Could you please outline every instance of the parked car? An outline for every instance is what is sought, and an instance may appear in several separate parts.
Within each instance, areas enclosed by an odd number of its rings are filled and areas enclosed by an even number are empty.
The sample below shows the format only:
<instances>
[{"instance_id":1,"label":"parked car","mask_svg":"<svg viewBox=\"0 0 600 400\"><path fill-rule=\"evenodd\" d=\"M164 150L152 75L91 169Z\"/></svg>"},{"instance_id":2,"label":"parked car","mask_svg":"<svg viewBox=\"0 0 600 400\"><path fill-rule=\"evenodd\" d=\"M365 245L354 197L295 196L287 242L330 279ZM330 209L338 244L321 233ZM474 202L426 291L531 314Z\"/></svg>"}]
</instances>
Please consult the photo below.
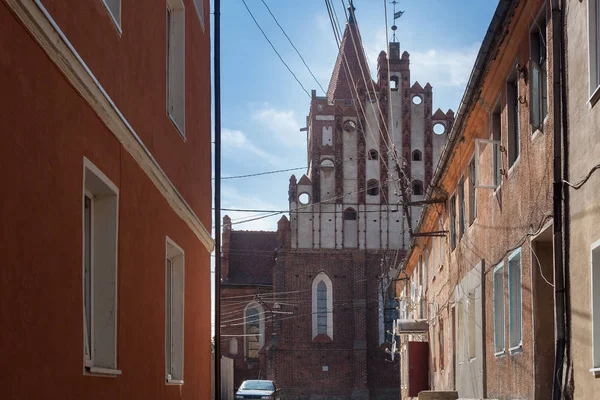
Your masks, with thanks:
<instances>
[{"instance_id":1,"label":"parked car","mask_svg":"<svg viewBox=\"0 0 600 400\"><path fill-rule=\"evenodd\" d=\"M236 392L235 399L268 399L270 400L275 399L274 395L276 391L276 387L273 381L267 380L247 380L242 383Z\"/></svg>"}]
</instances>

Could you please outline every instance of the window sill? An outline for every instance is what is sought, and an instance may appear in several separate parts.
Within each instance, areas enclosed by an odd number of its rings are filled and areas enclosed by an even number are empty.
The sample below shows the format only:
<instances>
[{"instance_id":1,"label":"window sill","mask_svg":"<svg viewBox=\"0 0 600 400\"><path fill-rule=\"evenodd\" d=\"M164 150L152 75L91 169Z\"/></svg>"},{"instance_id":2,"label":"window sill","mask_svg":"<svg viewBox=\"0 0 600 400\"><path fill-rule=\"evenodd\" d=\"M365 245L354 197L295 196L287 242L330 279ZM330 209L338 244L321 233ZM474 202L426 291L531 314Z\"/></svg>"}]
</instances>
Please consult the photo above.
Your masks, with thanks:
<instances>
[{"instance_id":1,"label":"window sill","mask_svg":"<svg viewBox=\"0 0 600 400\"><path fill-rule=\"evenodd\" d=\"M173 118L170 113L167 113L169 118L169 119L181 137L184 142L188 141L182 129L180 129L180 128Z\"/></svg>"},{"instance_id":2,"label":"window sill","mask_svg":"<svg viewBox=\"0 0 600 400\"><path fill-rule=\"evenodd\" d=\"M105 0L102 1L114 25L120 37L122 36L122 29L119 22L117 20L113 14Z\"/></svg>"},{"instance_id":3,"label":"window sill","mask_svg":"<svg viewBox=\"0 0 600 400\"><path fill-rule=\"evenodd\" d=\"M510 179L514 174L516 169L516 167L518 167L520 160L520 153L519 156L517 158L509 168L508 171L506 179Z\"/></svg>"},{"instance_id":4,"label":"window sill","mask_svg":"<svg viewBox=\"0 0 600 400\"><path fill-rule=\"evenodd\" d=\"M523 346L521 342L518 346L513 347L509 348L509 353L512 355L520 353L524 352L523 351Z\"/></svg>"},{"instance_id":5,"label":"window sill","mask_svg":"<svg viewBox=\"0 0 600 400\"><path fill-rule=\"evenodd\" d=\"M184 383L184 381L183 380L171 379L166 379L166 384L169 385L183 385Z\"/></svg>"},{"instance_id":6,"label":"window sill","mask_svg":"<svg viewBox=\"0 0 600 400\"><path fill-rule=\"evenodd\" d=\"M497 358L504 357L506 354L506 350L504 349L501 351L493 353L495 354L493 355Z\"/></svg>"},{"instance_id":7,"label":"window sill","mask_svg":"<svg viewBox=\"0 0 600 400\"><path fill-rule=\"evenodd\" d=\"M590 372L596 377L600 376L600 367L595 367L590 369L589 368L589 373Z\"/></svg>"},{"instance_id":8,"label":"window sill","mask_svg":"<svg viewBox=\"0 0 600 400\"><path fill-rule=\"evenodd\" d=\"M590 97L587 103L588 104L590 109L593 108L596 103L600 98L600 84L594 91Z\"/></svg>"},{"instance_id":9,"label":"window sill","mask_svg":"<svg viewBox=\"0 0 600 400\"><path fill-rule=\"evenodd\" d=\"M113 377L120 376L122 372L121 370L107 368L95 367L91 366L93 367L86 367L86 371L90 374L92 375L113 376Z\"/></svg>"}]
</instances>

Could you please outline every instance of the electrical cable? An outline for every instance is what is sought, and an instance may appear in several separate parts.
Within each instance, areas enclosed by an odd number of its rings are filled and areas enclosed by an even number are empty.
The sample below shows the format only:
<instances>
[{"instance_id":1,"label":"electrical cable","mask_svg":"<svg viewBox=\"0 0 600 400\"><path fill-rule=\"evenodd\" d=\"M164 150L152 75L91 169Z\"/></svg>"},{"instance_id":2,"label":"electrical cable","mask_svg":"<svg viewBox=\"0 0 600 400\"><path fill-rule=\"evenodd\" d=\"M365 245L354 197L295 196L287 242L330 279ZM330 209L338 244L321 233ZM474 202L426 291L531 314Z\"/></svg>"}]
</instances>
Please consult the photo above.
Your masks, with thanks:
<instances>
[{"instance_id":1,"label":"electrical cable","mask_svg":"<svg viewBox=\"0 0 600 400\"><path fill-rule=\"evenodd\" d=\"M567 185L576 190L578 190L589 180L592 175L596 170L600 169L600 164L598 164L593 167L588 173L585 178L578 182L574 184L572 184L569 182L563 179L563 183Z\"/></svg>"},{"instance_id":2,"label":"electrical cable","mask_svg":"<svg viewBox=\"0 0 600 400\"><path fill-rule=\"evenodd\" d=\"M277 19L273 14L268 6L264 0L261 0L277 25L281 30L302 61L304 65L311 75L317 84L325 94L326 92L322 86L319 82L314 74L305 61L303 57L283 28L280 24Z\"/></svg>"},{"instance_id":3,"label":"electrical cable","mask_svg":"<svg viewBox=\"0 0 600 400\"><path fill-rule=\"evenodd\" d=\"M221 180L236 179L251 177L266 175L279 173L292 171L305 169L308 167L299 167L295 168L283 169L278 170L270 171L263 172L250 174L234 176L222 177ZM213 176L212 180L216 179Z\"/></svg>"},{"instance_id":4,"label":"electrical cable","mask_svg":"<svg viewBox=\"0 0 600 400\"><path fill-rule=\"evenodd\" d=\"M253 20L267 41L270 45L281 61L292 75L296 81L307 95L310 98L312 98L310 94L303 85L289 66L284 60L264 31L250 10L245 0L241 0Z\"/></svg>"}]
</instances>

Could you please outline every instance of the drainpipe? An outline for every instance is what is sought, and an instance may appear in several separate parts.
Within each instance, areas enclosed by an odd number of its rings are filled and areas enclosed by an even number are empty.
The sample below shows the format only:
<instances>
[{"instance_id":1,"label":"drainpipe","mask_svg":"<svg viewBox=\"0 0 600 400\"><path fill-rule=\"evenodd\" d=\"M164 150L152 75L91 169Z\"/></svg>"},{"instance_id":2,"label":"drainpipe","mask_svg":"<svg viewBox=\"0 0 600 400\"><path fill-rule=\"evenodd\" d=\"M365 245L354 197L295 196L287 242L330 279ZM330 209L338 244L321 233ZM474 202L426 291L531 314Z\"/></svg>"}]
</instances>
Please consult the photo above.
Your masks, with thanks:
<instances>
[{"instance_id":1,"label":"drainpipe","mask_svg":"<svg viewBox=\"0 0 600 400\"><path fill-rule=\"evenodd\" d=\"M214 335L215 340L214 363L215 389L214 387L215 400L221 400L221 337L220 333L221 317L221 208L221 203L220 199L221 195L221 110L220 57L220 0L214 0L214 62L213 66L214 70L214 100L215 104L214 113L214 133L215 145L214 149L215 159L215 190L214 194L215 254L215 314L214 318L215 322Z\"/></svg>"},{"instance_id":2,"label":"drainpipe","mask_svg":"<svg viewBox=\"0 0 600 400\"><path fill-rule=\"evenodd\" d=\"M561 95L562 91L561 80L562 67L561 58L563 43L563 31L561 10L559 4L559 0L548 0L551 7L552 31L552 60L553 82L553 139L553 214L554 277L555 328L556 334L554 369L552 391L552 400L558 400L562 399L562 380L566 339L565 330L565 294L563 248L563 215L562 190L563 186L562 169L562 132Z\"/></svg>"}]
</instances>

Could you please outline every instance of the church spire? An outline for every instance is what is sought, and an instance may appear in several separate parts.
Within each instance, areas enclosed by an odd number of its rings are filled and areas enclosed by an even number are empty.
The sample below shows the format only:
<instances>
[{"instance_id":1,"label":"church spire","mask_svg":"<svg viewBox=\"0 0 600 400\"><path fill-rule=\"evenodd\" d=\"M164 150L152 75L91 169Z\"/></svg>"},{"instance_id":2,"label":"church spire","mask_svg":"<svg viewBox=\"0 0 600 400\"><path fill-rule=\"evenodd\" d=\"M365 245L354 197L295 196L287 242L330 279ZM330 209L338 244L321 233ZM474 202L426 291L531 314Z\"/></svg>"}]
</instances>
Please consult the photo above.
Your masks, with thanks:
<instances>
[{"instance_id":1,"label":"church spire","mask_svg":"<svg viewBox=\"0 0 600 400\"><path fill-rule=\"evenodd\" d=\"M355 21L354 12L356 9L353 5L353 1L351 0L349 0L349 7L347 8L348 12L348 21L350 24L354 24Z\"/></svg>"},{"instance_id":2,"label":"church spire","mask_svg":"<svg viewBox=\"0 0 600 400\"><path fill-rule=\"evenodd\" d=\"M363 46L355 16L355 9L351 0L348 9L348 23L346 24L334 70L328 87L327 96L330 102L337 100L353 100L356 96L355 90L357 86L370 87L372 80L367 63Z\"/></svg>"}]
</instances>

